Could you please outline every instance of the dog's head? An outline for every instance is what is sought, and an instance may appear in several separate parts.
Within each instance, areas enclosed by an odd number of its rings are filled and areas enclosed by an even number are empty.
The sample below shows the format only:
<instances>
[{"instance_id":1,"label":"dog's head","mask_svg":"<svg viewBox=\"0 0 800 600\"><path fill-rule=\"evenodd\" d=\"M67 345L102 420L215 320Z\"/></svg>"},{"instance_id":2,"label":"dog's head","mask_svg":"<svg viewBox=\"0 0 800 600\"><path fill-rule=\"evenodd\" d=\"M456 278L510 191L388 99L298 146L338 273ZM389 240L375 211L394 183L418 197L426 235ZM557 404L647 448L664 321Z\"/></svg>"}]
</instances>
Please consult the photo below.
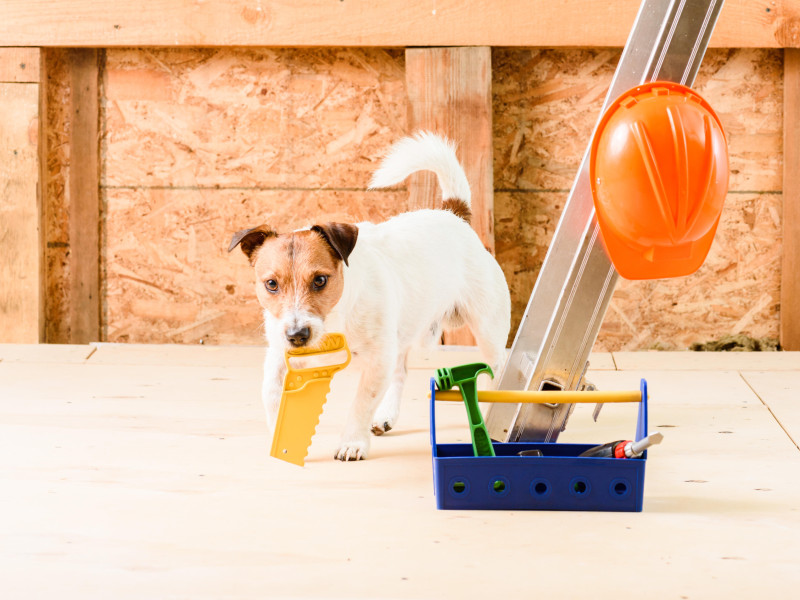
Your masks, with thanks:
<instances>
[{"instance_id":1,"label":"dog's head","mask_svg":"<svg viewBox=\"0 0 800 600\"><path fill-rule=\"evenodd\" d=\"M328 223L288 234L280 235L265 225L237 232L230 241L229 252L239 245L255 270L257 296L260 303L275 319L282 331L283 340L287 347L313 346L324 333L324 320L342 296L344 285L344 268L355 245L359 229L352 224Z\"/></svg>"}]
</instances>

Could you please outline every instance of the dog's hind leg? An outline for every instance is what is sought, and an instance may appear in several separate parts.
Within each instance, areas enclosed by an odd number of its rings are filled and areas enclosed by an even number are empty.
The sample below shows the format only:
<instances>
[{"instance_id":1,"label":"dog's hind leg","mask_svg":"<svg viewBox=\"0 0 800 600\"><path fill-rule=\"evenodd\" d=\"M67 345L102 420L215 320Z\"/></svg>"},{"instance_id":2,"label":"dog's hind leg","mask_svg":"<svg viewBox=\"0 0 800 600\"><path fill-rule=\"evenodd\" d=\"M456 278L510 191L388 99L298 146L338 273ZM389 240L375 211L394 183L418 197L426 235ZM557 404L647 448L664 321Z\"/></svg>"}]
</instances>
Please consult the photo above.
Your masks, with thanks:
<instances>
[{"instance_id":1,"label":"dog's hind leg","mask_svg":"<svg viewBox=\"0 0 800 600\"><path fill-rule=\"evenodd\" d=\"M508 332L503 333L499 328L495 328L489 331L479 325L474 328L470 327L476 339L477 344L481 351L484 361L490 365L496 377L497 377L505 362L507 356L505 347L507 339Z\"/></svg>"},{"instance_id":2,"label":"dog's hind leg","mask_svg":"<svg viewBox=\"0 0 800 600\"><path fill-rule=\"evenodd\" d=\"M505 311L501 298L497 298L498 304L494 310L480 310L468 309L464 311L463 316L476 341L485 362L489 364L497 377L507 358L506 346L510 325L510 309Z\"/></svg>"},{"instance_id":3,"label":"dog's hind leg","mask_svg":"<svg viewBox=\"0 0 800 600\"><path fill-rule=\"evenodd\" d=\"M399 415L400 403L407 375L406 358L407 352L398 353L397 363L388 389L374 415L371 430L374 435L379 436L391 430L396 423Z\"/></svg>"}]
</instances>

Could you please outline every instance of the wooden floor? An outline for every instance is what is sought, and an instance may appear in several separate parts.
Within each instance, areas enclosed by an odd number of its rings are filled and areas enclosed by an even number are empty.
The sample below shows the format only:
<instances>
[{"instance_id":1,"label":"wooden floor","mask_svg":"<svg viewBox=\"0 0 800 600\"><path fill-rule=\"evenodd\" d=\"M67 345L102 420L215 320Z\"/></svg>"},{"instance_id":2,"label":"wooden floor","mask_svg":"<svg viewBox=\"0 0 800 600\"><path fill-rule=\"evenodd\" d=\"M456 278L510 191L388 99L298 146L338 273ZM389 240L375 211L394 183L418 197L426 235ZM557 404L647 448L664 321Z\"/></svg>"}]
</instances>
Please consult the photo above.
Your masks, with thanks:
<instances>
[{"instance_id":1,"label":"wooden floor","mask_svg":"<svg viewBox=\"0 0 800 600\"><path fill-rule=\"evenodd\" d=\"M431 368L477 359L473 352L445 350L414 361L400 423L389 435L374 439L369 460L343 464L331 459L358 374L347 370L337 376L304 469L270 458L259 393L262 349L243 347L132 346L99 344L88 346L0 346L0 596L10 599L315 598L616 598L628 596L681 599L797 597L800 576L800 354L621 353L593 355L589 378L602 389L637 389L640 376L650 382L650 431L661 430L665 440L648 455L643 513L436 511L433 493L426 394ZM604 442L634 435L634 406L606 405L597 424L591 421L591 407L580 405L559 441ZM454 403L439 411L440 438L468 440L464 408Z\"/></svg>"}]
</instances>

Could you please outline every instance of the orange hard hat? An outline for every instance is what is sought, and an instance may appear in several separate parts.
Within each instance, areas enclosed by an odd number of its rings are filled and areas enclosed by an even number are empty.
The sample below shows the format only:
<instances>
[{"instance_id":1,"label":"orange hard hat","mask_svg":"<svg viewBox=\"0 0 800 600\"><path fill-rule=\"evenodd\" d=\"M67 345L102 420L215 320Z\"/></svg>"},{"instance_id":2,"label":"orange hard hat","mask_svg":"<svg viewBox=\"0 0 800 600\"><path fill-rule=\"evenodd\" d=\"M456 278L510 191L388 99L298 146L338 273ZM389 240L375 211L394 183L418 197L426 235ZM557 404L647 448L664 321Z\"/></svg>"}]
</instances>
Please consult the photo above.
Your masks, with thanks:
<instances>
[{"instance_id":1,"label":"orange hard hat","mask_svg":"<svg viewBox=\"0 0 800 600\"><path fill-rule=\"evenodd\" d=\"M590 179L597 219L608 254L618 273L628 279L654 279L689 275L700 267L708 253L718 224L727 190L729 171L727 144L721 123L709 104L690 88L672 82L653 82L636 87L621 95L604 113L594 137L590 155Z\"/></svg>"}]
</instances>

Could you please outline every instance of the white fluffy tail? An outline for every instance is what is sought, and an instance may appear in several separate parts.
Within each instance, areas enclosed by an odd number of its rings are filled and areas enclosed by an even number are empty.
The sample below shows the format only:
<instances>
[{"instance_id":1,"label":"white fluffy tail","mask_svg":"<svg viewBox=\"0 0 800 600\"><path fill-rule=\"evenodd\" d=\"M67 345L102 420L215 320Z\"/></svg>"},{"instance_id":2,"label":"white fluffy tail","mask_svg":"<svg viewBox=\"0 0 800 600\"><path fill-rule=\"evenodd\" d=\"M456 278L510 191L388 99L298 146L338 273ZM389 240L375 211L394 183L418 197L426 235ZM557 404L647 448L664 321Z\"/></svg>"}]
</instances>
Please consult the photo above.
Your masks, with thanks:
<instances>
[{"instance_id":1,"label":"white fluffy tail","mask_svg":"<svg viewBox=\"0 0 800 600\"><path fill-rule=\"evenodd\" d=\"M462 200L469 208L471 204L471 193L466 175L456 156L455 144L446 139L430 132L421 131L410 137L403 138L392 147L373 176L369 185L369 189L389 187L401 182L413 173L422 170L430 170L436 174L442 193L443 200L452 199Z\"/></svg>"}]
</instances>

